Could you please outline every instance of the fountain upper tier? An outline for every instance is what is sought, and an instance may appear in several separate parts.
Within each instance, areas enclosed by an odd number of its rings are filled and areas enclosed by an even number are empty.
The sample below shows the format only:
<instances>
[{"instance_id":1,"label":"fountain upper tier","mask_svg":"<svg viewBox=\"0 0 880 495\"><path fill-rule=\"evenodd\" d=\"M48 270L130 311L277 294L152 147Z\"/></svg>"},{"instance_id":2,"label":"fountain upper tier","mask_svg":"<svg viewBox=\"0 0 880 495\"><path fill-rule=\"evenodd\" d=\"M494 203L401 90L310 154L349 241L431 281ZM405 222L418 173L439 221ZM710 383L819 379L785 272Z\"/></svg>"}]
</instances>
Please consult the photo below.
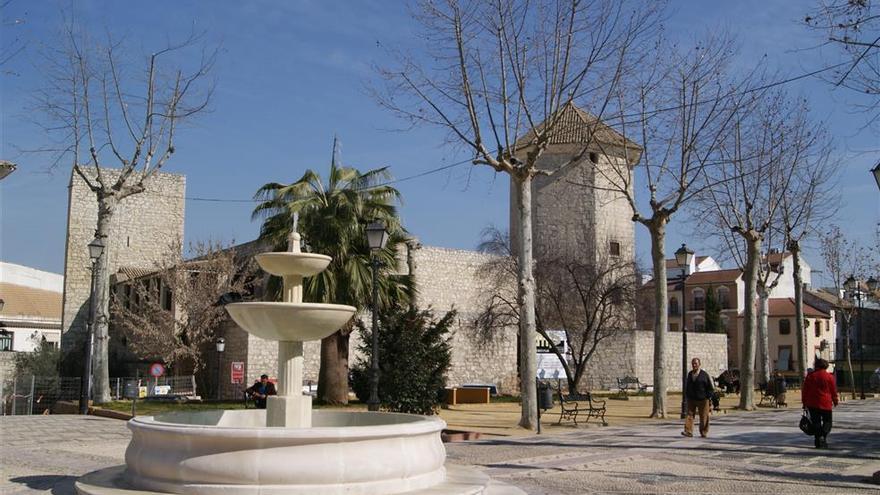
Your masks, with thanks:
<instances>
[{"instance_id":1,"label":"fountain upper tier","mask_svg":"<svg viewBox=\"0 0 880 495\"><path fill-rule=\"evenodd\" d=\"M332 258L325 255L300 252L300 235L294 232L289 239L289 251L264 253L256 255L256 260L263 270L273 275L283 277L283 302L251 302L228 304L226 309L235 322L247 332L263 339L280 341L299 342L323 339L343 327L357 311L355 307L344 305L316 303L302 303L302 278L316 275L326 269Z\"/></svg>"},{"instance_id":2,"label":"fountain upper tier","mask_svg":"<svg viewBox=\"0 0 880 495\"><path fill-rule=\"evenodd\" d=\"M325 270L332 258L325 255L311 253L291 252L270 252L256 255L256 259L261 268L268 273L278 276L282 276L297 275L303 277L308 277L313 276Z\"/></svg>"}]
</instances>

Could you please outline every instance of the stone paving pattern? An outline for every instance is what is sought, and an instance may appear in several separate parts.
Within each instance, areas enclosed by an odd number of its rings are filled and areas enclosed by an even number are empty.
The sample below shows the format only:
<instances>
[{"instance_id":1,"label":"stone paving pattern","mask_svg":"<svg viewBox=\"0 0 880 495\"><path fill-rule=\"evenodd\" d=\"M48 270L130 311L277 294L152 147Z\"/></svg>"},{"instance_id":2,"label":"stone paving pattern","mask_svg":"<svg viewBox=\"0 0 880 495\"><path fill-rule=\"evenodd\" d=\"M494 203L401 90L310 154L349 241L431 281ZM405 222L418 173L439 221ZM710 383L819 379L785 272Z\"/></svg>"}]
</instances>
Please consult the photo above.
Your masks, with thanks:
<instances>
[{"instance_id":1,"label":"stone paving pattern","mask_svg":"<svg viewBox=\"0 0 880 495\"><path fill-rule=\"evenodd\" d=\"M798 431L799 409L766 410L714 417L709 439L680 437L681 424L677 420L617 427L588 427L561 434L501 438L486 441L446 445L450 463L474 465L500 481L520 487L530 494L630 493L837 493L880 494L880 486L864 483L871 473L880 469L880 400L848 401L835 411L835 422L827 450L814 450L811 439ZM80 474L122 463L130 434L123 421L70 415L7 417L0 418L0 494L50 493L61 495L73 494L73 482Z\"/></svg>"},{"instance_id":2,"label":"stone paving pattern","mask_svg":"<svg viewBox=\"0 0 880 495\"><path fill-rule=\"evenodd\" d=\"M880 400L846 402L834 412L834 429L829 437L830 449L818 450L812 447L812 438L801 433L797 426L800 415L799 409L779 409L712 417L709 439L683 437L681 423L668 421L622 427L595 427L561 435L521 437L447 446L449 462L482 465L491 477L519 487L532 494L631 493L880 493L880 486L862 482L880 468Z\"/></svg>"}]
</instances>

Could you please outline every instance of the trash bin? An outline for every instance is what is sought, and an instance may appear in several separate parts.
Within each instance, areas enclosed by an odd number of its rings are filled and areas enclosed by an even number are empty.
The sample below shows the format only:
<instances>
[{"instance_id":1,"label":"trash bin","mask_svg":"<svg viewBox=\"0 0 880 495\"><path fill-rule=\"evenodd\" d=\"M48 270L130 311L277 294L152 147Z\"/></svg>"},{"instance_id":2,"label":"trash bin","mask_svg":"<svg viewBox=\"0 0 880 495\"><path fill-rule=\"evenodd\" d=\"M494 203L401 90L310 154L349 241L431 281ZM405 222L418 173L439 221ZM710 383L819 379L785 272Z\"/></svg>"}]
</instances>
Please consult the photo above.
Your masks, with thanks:
<instances>
[{"instance_id":1,"label":"trash bin","mask_svg":"<svg viewBox=\"0 0 880 495\"><path fill-rule=\"evenodd\" d=\"M137 399L139 396L139 388L137 380L126 380L124 387L123 397L127 399Z\"/></svg>"},{"instance_id":2,"label":"trash bin","mask_svg":"<svg viewBox=\"0 0 880 495\"><path fill-rule=\"evenodd\" d=\"M547 410L552 408L554 404L553 399L553 392L551 387L548 383L538 382L538 399L539 407L544 410Z\"/></svg>"}]
</instances>

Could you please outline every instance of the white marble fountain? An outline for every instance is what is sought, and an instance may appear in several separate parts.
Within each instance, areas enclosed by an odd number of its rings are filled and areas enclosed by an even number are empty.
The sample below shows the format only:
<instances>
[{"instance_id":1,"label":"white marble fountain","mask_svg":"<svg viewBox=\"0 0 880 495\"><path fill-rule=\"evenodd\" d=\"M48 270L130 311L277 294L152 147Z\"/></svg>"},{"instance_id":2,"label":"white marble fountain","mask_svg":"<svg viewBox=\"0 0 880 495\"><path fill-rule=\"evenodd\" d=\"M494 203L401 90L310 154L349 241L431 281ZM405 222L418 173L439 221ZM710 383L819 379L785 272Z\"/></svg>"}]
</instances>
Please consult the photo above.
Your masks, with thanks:
<instances>
[{"instance_id":1,"label":"white marble fountain","mask_svg":"<svg viewBox=\"0 0 880 495\"><path fill-rule=\"evenodd\" d=\"M245 302L226 305L227 311L242 329L264 339L278 341L278 396L269 396L266 410L223 410L167 413L155 416L138 416L127 423L133 437L125 453L125 464L91 473L77 480L76 489L81 495L127 495L167 493L200 495L217 494L231 495L420 494L521 494L521 490L494 482L476 469L459 466L445 466L445 449L439 436L446 423L436 417L378 412L312 411L311 397L302 394L303 342L321 339L341 328L357 310L349 305L302 303L302 279L322 272L332 259L328 256L300 252L300 236L294 232L289 239L289 251L257 254L257 262L267 272L284 278L283 302Z\"/></svg>"}]
</instances>

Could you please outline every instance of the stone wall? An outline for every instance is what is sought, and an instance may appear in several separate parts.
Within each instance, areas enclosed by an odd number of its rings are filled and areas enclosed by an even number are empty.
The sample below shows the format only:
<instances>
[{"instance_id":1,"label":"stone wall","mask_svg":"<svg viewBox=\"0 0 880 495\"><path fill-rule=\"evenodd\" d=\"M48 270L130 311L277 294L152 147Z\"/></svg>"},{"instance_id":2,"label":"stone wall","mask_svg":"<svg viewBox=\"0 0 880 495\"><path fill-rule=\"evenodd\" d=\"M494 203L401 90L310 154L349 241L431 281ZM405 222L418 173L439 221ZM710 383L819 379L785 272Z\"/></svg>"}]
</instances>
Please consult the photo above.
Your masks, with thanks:
<instances>
[{"instance_id":1,"label":"stone wall","mask_svg":"<svg viewBox=\"0 0 880 495\"><path fill-rule=\"evenodd\" d=\"M146 191L123 199L116 210L106 252L109 257L109 273L116 273L119 267L154 268L158 262L171 251L172 243L182 240L184 230L185 176L159 172L148 181ZM87 245L94 239L97 222L97 201L95 196L78 174L72 172L69 187L68 221L66 244L62 325L62 348L67 349L77 342L76 334L85 330L90 284L91 265ZM106 180L115 180L119 173L117 169L102 169ZM86 169L86 173L95 176L95 169Z\"/></svg>"},{"instance_id":2,"label":"stone wall","mask_svg":"<svg viewBox=\"0 0 880 495\"><path fill-rule=\"evenodd\" d=\"M616 379L628 375L637 377L644 383L653 384L654 334L648 331L625 331L612 336L604 340L589 364L583 386L590 390L608 390L616 387ZM727 368L727 336L723 334L697 333L688 333L688 369L691 357L700 357L703 367L713 378ZM669 390L681 391L682 361L682 334L669 332L666 337L667 350L664 363L667 371Z\"/></svg>"},{"instance_id":3,"label":"stone wall","mask_svg":"<svg viewBox=\"0 0 880 495\"><path fill-rule=\"evenodd\" d=\"M482 338L473 328L472 322L477 315L490 287L486 280L478 274L479 267L491 260L492 256L472 251L424 246L413 251L413 273L418 291L418 305L423 308L432 308L440 315L452 309L459 311L452 342L452 364L447 381L451 385L471 383L495 384L501 393L512 393L518 391L516 364L516 328L510 328L500 331L489 339Z\"/></svg>"}]
</instances>

